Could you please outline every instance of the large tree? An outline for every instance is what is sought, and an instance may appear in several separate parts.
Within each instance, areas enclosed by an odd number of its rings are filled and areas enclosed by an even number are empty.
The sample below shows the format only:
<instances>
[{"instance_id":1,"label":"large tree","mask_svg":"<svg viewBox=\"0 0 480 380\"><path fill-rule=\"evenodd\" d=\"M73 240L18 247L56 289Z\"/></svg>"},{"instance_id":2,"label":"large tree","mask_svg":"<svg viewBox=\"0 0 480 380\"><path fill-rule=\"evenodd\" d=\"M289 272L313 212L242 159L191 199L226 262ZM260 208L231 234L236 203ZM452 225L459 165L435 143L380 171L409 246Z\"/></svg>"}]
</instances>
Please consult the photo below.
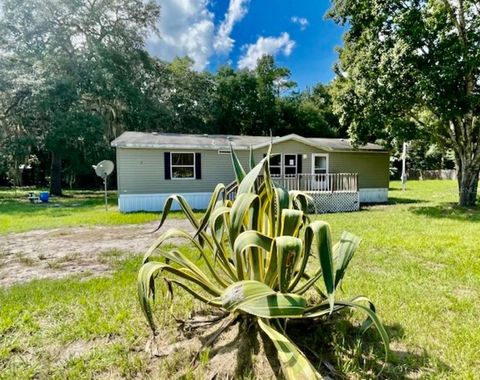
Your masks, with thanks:
<instances>
[{"instance_id":1,"label":"large tree","mask_svg":"<svg viewBox=\"0 0 480 380\"><path fill-rule=\"evenodd\" d=\"M259 104L257 88L257 79L253 73L247 70L240 70L236 71L228 65L220 68L215 76L216 88L214 99L214 108L213 108L216 132L223 134L250 134L254 133L257 123L257 119Z\"/></svg>"},{"instance_id":2,"label":"large tree","mask_svg":"<svg viewBox=\"0 0 480 380\"><path fill-rule=\"evenodd\" d=\"M221 133L238 133L254 135L268 135L271 130L275 132L281 124L281 113L279 107L279 102L283 91L293 88L296 84L290 80L290 69L277 66L272 55L264 55L258 59L256 67L252 70L245 69L236 71L227 66L220 68L215 77L216 85L214 106L216 129Z\"/></svg>"},{"instance_id":3,"label":"large tree","mask_svg":"<svg viewBox=\"0 0 480 380\"><path fill-rule=\"evenodd\" d=\"M338 76L334 83L335 107L343 124L348 125L351 135L359 141L365 141L376 137L395 136L402 138L420 133L430 133L443 148L453 148L458 169L459 205L472 206L476 201L480 168L480 5L477 0L334 0L330 15L336 22L347 25L349 29L344 36L344 46L340 50L340 59L336 68Z\"/></svg>"},{"instance_id":4,"label":"large tree","mask_svg":"<svg viewBox=\"0 0 480 380\"><path fill-rule=\"evenodd\" d=\"M193 70L193 60L187 57L183 58L176 58L170 63L166 65L166 71L159 74L159 79L165 80L165 85L158 98L159 102L166 107L169 117L169 121L158 126L161 130L169 132L186 133L206 133L211 132L212 120L213 93L215 88L213 76L207 72L198 72Z\"/></svg>"},{"instance_id":5,"label":"large tree","mask_svg":"<svg viewBox=\"0 0 480 380\"><path fill-rule=\"evenodd\" d=\"M12 0L3 0L1 4L0 21L0 70L8 79L0 80L0 121L4 127L18 124L18 128L23 134L39 136L37 143L51 154L51 193L61 195L62 164L74 148L85 149L86 143L104 136L107 141L110 136L115 135L119 119L126 122L125 114L131 111L137 114L145 99L140 96L147 80L141 75L150 59L145 53L143 47L146 34L154 30L159 13L159 8L155 1L129 0L32 0L28 1Z\"/></svg>"},{"instance_id":6,"label":"large tree","mask_svg":"<svg viewBox=\"0 0 480 380\"><path fill-rule=\"evenodd\" d=\"M301 92L282 97L277 100L279 105L280 113L280 124L274 132L278 135L283 135L291 133L295 133L307 137L325 137L346 136L345 130L341 129L337 118L332 109L332 99L329 90L329 86L321 84L317 84L311 89L307 89Z\"/></svg>"}]
</instances>

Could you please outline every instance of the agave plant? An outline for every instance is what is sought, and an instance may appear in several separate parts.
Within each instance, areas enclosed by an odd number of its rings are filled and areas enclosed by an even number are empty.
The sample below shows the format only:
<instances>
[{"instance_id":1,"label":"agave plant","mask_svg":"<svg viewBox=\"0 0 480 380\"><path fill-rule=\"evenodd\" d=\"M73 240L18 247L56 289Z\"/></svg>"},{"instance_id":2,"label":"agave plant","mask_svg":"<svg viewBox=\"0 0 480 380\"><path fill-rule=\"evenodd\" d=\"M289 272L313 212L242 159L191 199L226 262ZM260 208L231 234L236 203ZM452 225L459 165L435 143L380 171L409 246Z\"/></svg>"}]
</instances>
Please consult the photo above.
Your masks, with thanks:
<instances>
[{"instance_id":1,"label":"agave plant","mask_svg":"<svg viewBox=\"0 0 480 380\"><path fill-rule=\"evenodd\" d=\"M375 311L373 303L365 297L358 296L348 300L338 300L335 293L343 278L349 263L360 242L359 238L348 232L342 234L339 242L332 246L330 225L322 221L311 221L306 213L309 197L302 192L286 190L276 185L269 174L269 163L270 151L256 166L250 158L250 171L246 173L233 149L231 155L238 185L237 194L234 201L228 199L225 185L218 184L203 217L198 219L184 198L178 195L171 195L166 201L159 228L164 224L174 201L178 203L196 232L192 234L178 229L171 229L162 234L145 255L138 277L138 292L141 306L151 328L155 332L153 307L157 279L167 280L170 291L177 286L211 307L222 309L232 322L247 321L255 326L269 337L276 348L284 376L288 379L308 379L321 378L319 372L286 334L285 328L289 320L327 318L331 315L347 308L359 309L368 316L362 328L375 327L384 343L386 355L388 351L389 338ZM162 246L172 238L183 238L197 250L205 265L203 270L178 249L165 250ZM310 291L318 292L320 301L315 304L309 304L309 298L305 294Z\"/></svg>"}]
</instances>

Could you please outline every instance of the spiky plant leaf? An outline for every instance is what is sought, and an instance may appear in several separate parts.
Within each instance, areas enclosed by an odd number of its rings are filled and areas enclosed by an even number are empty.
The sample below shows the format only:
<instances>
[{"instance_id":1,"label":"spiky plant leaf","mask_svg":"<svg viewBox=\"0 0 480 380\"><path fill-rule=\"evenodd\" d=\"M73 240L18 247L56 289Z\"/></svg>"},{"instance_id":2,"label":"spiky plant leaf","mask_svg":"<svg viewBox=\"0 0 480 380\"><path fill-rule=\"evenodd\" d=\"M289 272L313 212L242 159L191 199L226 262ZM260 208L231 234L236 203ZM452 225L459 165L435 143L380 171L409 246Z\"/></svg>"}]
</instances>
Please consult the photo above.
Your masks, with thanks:
<instances>
[{"instance_id":1,"label":"spiky plant leaf","mask_svg":"<svg viewBox=\"0 0 480 380\"><path fill-rule=\"evenodd\" d=\"M297 261L302 252L302 248L303 244L301 239L290 236L280 236L275 238L275 242L277 261L277 266L278 288L281 292L287 292L290 284L290 281L294 272Z\"/></svg>"},{"instance_id":2,"label":"spiky plant leaf","mask_svg":"<svg viewBox=\"0 0 480 380\"><path fill-rule=\"evenodd\" d=\"M243 303L255 298L275 294L275 291L265 284L261 282L252 280L246 280L242 281L239 281L226 288L222 293L220 297L223 307L230 311L234 311L241 307Z\"/></svg>"},{"instance_id":3,"label":"spiky plant leaf","mask_svg":"<svg viewBox=\"0 0 480 380\"><path fill-rule=\"evenodd\" d=\"M168 272L182 279L193 283L199 286L209 293L214 296L220 296L214 289L209 288L207 284L204 283L202 278L197 277L195 273L190 270L185 268L179 269L165 263L153 262L147 262L141 267L138 275L137 290L142 310L152 330L155 331L156 329L152 311L152 303L155 298L155 291L154 280L157 275L164 271Z\"/></svg>"},{"instance_id":4,"label":"spiky plant leaf","mask_svg":"<svg viewBox=\"0 0 480 380\"><path fill-rule=\"evenodd\" d=\"M259 208L259 198L257 194L251 193L243 193L238 195L238 197L233 204L231 208L230 215L230 219L231 221L229 231L229 238L231 247L233 247L235 240L238 236L243 228L244 228L244 224L247 214L253 206L254 207Z\"/></svg>"},{"instance_id":5,"label":"spiky plant leaf","mask_svg":"<svg viewBox=\"0 0 480 380\"><path fill-rule=\"evenodd\" d=\"M309 204L310 205L315 206L315 204L312 197L302 191L292 190L289 193L290 207L303 211L304 213L308 213ZM316 211L315 209L315 213L317 213Z\"/></svg>"},{"instance_id":6,"label":"spiky plant leaf","mask_svg":"<svg viewBox=\"0 0 480 380\"><path fill-rule=\"evenodd\" d=\"M237 309L249 314L264 318L302 318L304 312L306 307L306 301L304 297L295 294L281 293L276 293L256 298L244 303L239 307Z\"/></svg>"},{"instance_id":7,"label":"spiky plant leaf","mask_svg":"<svg viewBox=\"0 0 480 380\"><path fill-rule=\"evenodd\" d=\"M303 218L304 214L303 211L297 210L287 209L283 209L281 213L281 227L280 236L285 236L285 235L298 237L301 227L303 223Z\"/></svg>"},{"instance_id":8,"label":"spiky plant leaf","mask_svg":"<svg viewBox=\"0 0 480 380\"><path fill-rule=\"evenodd\" d=\"M343 232L341 236L340 240L334 249L334 260L336 265L335 280L335 286L336 288L343 278L348 265L360 243L361 239L354 235L348 232Z\"/></svg>"},{"instance_id":9,"label":"spiky plant leaf","mask_svg":"<svg viewBox=\"0 0 480 380\"><path fill-rule=\"evenodd\" d=\"M200 222L197 230L194 237L198 236L202 232L203 232L206 227L209 223L210 217L214 211L218 208L223 206L223 202L220 199L221 196L225 197L225 185L219 183L215 188L212 194L211 198L203 216Z\"/></svg>"},{"instance_id":10,"label":"spiky plant leaf","mask_svg":"<svg viewBox=\"0 0 480 380\"><path fill-rule=\"evenodd\" d=\"M245 231L240 234L235 241L234 248L235 261L238 262L244 260L248 261L252 279L262 281L265 270L264 268L265 264L265 252L269 251L272 244L272 240L271 238L256 231L248 230L250 231ZM244 254L249 249L248 256Z\"/></svg>"},{"instance_id":11,"label":"spiky plant leaf","mask_svg":"<svg viewBox=\"0 0 480 380\"><path fill-rule=\"evenodd\" d=\"M183 196L177 194L173 194L167 198L164 204L162 215L159 225L155 231L158 231L163 225L167 217L170 212L173 202L176 201L179 205L181 210L195 229L196 230L199 226L199 222L193 212L190 206L186 200Z\"/></svg>"},{"instance_id":12,"label":"spiky plant leaf","mask_svg":"<svg viewBox=\"0 0 480 380\"><path fill-rule=\"evenodd\" d=\"M143 259L143 263L150 261L151 256L156 254L159 257L166 257L165 252L160 250L160 247L169 240L181 238L192 244L193 247L197 250L204 261L210 274L220 285L224 287L228 286L228 278L226 282L218 273L210 259L207 255L204 247L187 232L176 228L171 228L160 236L147 252ZM224 265L221 261L220 270L225 271ZM181 261L180 265L184 265Z\"/></svg>"},{"instance_id":13,"label":"spiky plant leaf","mask_svg":"<svg viewBox=\"0 0 480 380\"><path fill-rule=\"evenodd\" d=\"M252 170L256 165L253 151L252 146L250 146L249 151L249 169Z\"/></svg>"},{"instance_id":14,"label":"spiky plant leaf","mask_svg":"<svg viewBox=\"0 0 480 380\"><path fill-rule=\"evenodd\" d=\"M332 252L331 233L329 224L321 221L316 221L307 226L305 233L311 233L316 241L317 254L318 256L322 272L322 276L327 293L328 298L330 303L331 311L333 311L335 284L335 277Z\"/></svg>"},{"instance_id":15,"label":"spiky plant leaf","mask_svg":"<svg viewBox=\"0 0 480 380\"><path fill-rule=\"evenodd\" d=\"M373 326L377 329L388 353L388 336L376 313L374 305L366 297L357 297L347 301L335 299L335 289L341 282L359 242L357 237L348 233L343 234L339 243L332 248L330 227L327 223L318 221L311 223L307 214L311 198L300 191L288 192L273 182L269 170L270 145L267 156L256 165L250 157L251 170L246 175L236 154L232 151L232 160L239 183L237 196L234 201L225 198L225 187L221 183L216 187L203 217L198 219L184 198L174 194L166 200L159 227L163 226L174 201L178 203L195 232L173 229L161 234L146 254L138 278L138 293L142 309L151 328L155 331L152 305L155 300L156 279L162 279L166 282L170 295L179 287L198 300L231 313L230 320L247 319L251 322L256 320L277 347L285 376L290 379L313 378L320 376L295 345L277 329L284 330L277 321L302 318L316 320L349 307L364 312L368 315L361 329L366 329ZM165 244L179 238L184 240L199 254L198 259L203 265L176 249L166 251ZM321 299L317 304L308 304L303 294L310 289L316 289ZM326 293L319 288L319 281L323 282Z\"/></svg>"},{"instance_id":16,"label":"spiky plant leaf","mask_svg":"<svg viewBox=\"0 0 480 380\"><path fill-rule=\"evenodd\" d=\"M321 375L316 370L294 343L290 341L287 337L276 330L269 324L259 319L258 322L259 326L273 342L277 350L279 360L282 366L283 373L287 380L305 380L322 379Z\"/></svg>"},{"instance_id":17,"label":"spiky plant leaf","mask_svg":"<svg viewBox=\"0 0 480 380\"><path fill-rule=\"evenodd\" d=\"M254 187L255 184L260 174L266 175L264 176L269 178L269 173L267 173L265 169L268 165L268 156L260 161L249 173L245 175L244 179L239 183L238 190L238 194L246 193L250 193Z\"/></svg>"},{"instance_id":18,"label":"spiky plant leaf","mask_svg":"<svg viewBox=\"0 0 480 380\"><path fill-rule=\"evenodd\" d=\"M233 148L231 144L230 143L230 148L232 163L236 178L238 184L242 182L245 177L246 174L244 169Z\"/></svg>"},{"instance_id":19,"label":"spiky plant leaf","mask_svg":"<svg viewBox=\"0 0 480 380\"><path fill-rule=\"evenodd\" d=\"M223 292L220 298L222 302L223 307L231 312L242 311L246 313L264 318L293 318L302 316L306 308L306 301L303 297L293 294L286 294L278 293L261 282L251 281L241 281L231 285Z\"/></svg>"}]
</instances>

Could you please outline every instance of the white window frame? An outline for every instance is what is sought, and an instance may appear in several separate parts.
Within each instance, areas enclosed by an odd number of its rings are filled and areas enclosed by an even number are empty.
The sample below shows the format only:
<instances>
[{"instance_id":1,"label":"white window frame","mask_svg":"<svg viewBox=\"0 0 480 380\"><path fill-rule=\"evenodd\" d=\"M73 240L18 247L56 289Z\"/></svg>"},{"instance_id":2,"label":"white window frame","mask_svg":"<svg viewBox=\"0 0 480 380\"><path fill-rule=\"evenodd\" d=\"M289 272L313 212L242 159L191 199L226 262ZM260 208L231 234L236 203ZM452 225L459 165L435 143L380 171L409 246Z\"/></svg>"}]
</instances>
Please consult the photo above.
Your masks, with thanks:
<instances>
[{"instance_id":1,"label":"white window frame","mask_svg":"<svg viewBox=\"0 0 480 380\"><path fill-rule=\"evenodd\" d=\"M313 153L312 156L312 160L311 173L314 174L318 174L316 173L315 172L315 158L318 157L326 157L326 173L324 174L329 174L329 154Z\"/></svg>"},{"instance_id":2,"label":"white window frame","mask_svg":"<svg viewBox=\"0 0 480 380\"><path fill-rule=\"evenodd\" d=\"M289 176L294 176L298 175L298 156L300 155L293 153L283 153L282 156L282 163L283 173L282 173L284 177L288 175ZM285 161L285 157L288 156L294 156L295 158L295 164L294 166L288 165L286 165ZM295 173L293 174L286 174L286 170L284 170L288 167L289 168L295 168Z\"/></svg>"},{"instance_id":3,"label":"white window frame","mask_svg":"<svg viewBox=\"0 0 480 380\"><path fill-rule=\"evenodd\" d=\"M280 170L280 174L272 174L270 175L274 178L282 177L283 175L283 154L281 153L274 153L276 154L271 154L280 158L280 165L273 165L273 167L278 168L279 166ZM270 163L270 168L271 170L272 166Z\"/></svg>"},{"instance_id":4,"label":"white window frame","mask_svg":"<svg viewBox=\"0 0 480 380\"><path fill-rule=\"evenodd\" d=\"M290 176L293 175L298 175L298 156L301 154L295 153L274 153L275 156L279 156L280 158L280 165L274 165L275 168L280 167L280 172L279 177L284 177L286 176L285 171L285 167L287 166L291 168L294 166L286 165L285 164L285 156L295 156L295 174L288 174ZM303 155L301 155L301 159L303 159ZM272 167L272 165L269 166Z\"/></svg>"},{"instance_id":5,"label":"white window frame","mask_svg":"<svg viewBox=\"0 0 480 380\"><path fill-rule=\"evenodd\" d=\"M170 152L170 176L171 180L195 180L196 178L196 152ZM193 165L174 165L173 162L173 154L192 154L193 156ZM193 169L193 177L181 177L183 178L175 177L173 175L173 168L176 167L192 167Z\"/></svg>"}]
</instances>

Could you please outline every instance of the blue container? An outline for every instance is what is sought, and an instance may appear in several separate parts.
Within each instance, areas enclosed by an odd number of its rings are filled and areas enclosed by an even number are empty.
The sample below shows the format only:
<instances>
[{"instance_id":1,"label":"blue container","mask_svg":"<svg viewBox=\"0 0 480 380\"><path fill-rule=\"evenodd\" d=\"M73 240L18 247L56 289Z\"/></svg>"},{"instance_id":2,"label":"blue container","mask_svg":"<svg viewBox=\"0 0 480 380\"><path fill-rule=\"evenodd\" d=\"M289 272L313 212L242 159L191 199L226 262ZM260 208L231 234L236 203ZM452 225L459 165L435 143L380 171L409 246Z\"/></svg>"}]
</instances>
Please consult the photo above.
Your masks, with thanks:
<instances>
[{"instance_id":1,"label":"blue container","mask_svg":"<svg viewBox=\"0 0 480 380\"><path fill-rule=\"evenodd\" d=\"M39 194L39 198L43 203L47 203L49 199L49 192L40 192Z\"/></svg>"}]
</instances>

